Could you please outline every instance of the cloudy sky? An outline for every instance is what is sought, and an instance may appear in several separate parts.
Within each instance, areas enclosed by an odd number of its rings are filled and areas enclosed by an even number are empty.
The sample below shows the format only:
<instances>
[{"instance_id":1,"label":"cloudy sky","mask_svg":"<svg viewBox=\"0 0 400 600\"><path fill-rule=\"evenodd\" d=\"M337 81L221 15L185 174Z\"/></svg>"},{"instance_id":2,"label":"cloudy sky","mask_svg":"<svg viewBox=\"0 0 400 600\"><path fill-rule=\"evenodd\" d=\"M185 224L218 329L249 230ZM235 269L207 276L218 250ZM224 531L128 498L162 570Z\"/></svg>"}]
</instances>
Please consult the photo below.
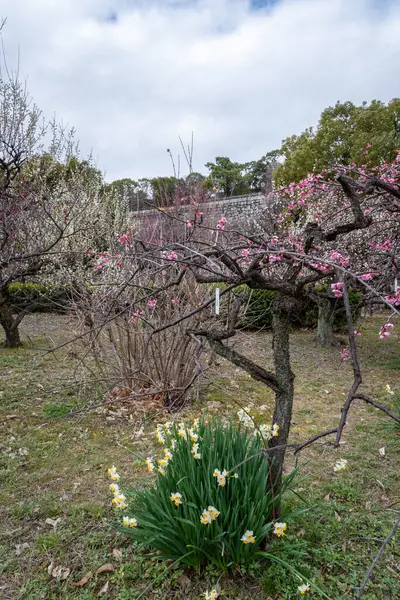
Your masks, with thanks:
<instances>
[{"instance_id":1,"label":"cloudy sky","mask_svg":"<svg viewBox=\"0 0 400 600\"><path fill-rule=\"evenodd\" d=\"M19 50L21 75L27 78L29 91L47 116L53 116L76 127L83 151L91 150L108 180L124 177L138 178L172 174L167 148L177 154L179 149L178 135L188 142L193 130L195 142L194 169L205 173L204 163L222 155L238 161L252 160L279 146L282 139L317 123L320 112L337 101L351 100L357 103L375 98L385 101L400 95L400 0L18 0L1 0L0 15L8 19L2 36L9 67L15 67Z\"/></svg>"}]
</instances>

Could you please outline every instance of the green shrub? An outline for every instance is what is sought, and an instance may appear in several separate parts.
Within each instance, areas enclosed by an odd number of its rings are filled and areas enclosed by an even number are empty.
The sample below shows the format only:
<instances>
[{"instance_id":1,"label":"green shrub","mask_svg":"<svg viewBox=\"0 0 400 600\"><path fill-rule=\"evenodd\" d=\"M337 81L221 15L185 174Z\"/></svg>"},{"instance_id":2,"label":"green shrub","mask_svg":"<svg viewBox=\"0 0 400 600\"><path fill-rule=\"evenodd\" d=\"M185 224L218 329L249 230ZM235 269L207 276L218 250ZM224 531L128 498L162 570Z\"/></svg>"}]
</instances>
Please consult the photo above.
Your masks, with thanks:
<instances>
[{"instance_id":1,"label":"green shrub","mask_svg":"<svg viewBox=\"0 0 400 600\"><path fill-rule=\"evenodd\" d=\"M23 309L30 304L32 304L32 312L46 312L51 311L65 313L72 299L72 293L69 286L48 285L28 282L15 282L8 285L7 290L7 294L14 308L17 312Z\"/></svg>"},{"instance_id":2,"label":"green shrub","mask_svg":"<svg viewBox=\"0 0 400 600\"><path fill-rule=\"evenodd\" d=\"M222 571L233 570L239 566L248 567L254 560L264 540L274 530L274 512L282 494L288 489L294 473L286 478L279 497L273 498L266 488L270 476L268 463L262 451L263 439L241 425L235 425L232 420L224 425L218 418L208 421L196 422L189 428L182 424L159 429L157 435L165 444L164 457L156 463L154 488L144 490L133 490L121 496L118 485L112 484L115 495L113 502L118 506L128 505L127 509L119 511L120 519L117 527L145 548L159 551L164 559L182 562L186 565L197 568L208 563ZM113 467L109 472L116 481L119 477ZM249 532L248 543L244 543L243 536ZM126 526L120 524L124 517ZM221 474L216 477L216 468Z\"/></svg>"},{"instance_id":3,"label":"green shrub","mask_svg":"<svg viewBox=\"0 0 400 600\"><path fill-rule=\"evenodd\" d=\"M245 320L243 324L244 326L252 328L270 327L272 324L272 303L276 295L276 292L265 290L255 290L250 290L250 296L245 315Z\"/></svg>"},{"instance_id":4,"label":"green shrub","mask_svg":"<svg viewBox=\"0 0 400 600\"><path fill-rule=\"evenodd\" d=\"M271 327L272 323L272 303L276 295L276 292L265 290L247 290L250 294L244 320L240 326L251 328ZM314 328L317 326L318 316L318 307L316 303L309 301L306 306L292 314L292 324L296 326ZM347 324L343 301L342 299L337 299L333 327L340 330L346 328ZM360 316L362 297L362 293L349 289L349 298L354 320L356 321Z\"/></svg>"}]
</instances>

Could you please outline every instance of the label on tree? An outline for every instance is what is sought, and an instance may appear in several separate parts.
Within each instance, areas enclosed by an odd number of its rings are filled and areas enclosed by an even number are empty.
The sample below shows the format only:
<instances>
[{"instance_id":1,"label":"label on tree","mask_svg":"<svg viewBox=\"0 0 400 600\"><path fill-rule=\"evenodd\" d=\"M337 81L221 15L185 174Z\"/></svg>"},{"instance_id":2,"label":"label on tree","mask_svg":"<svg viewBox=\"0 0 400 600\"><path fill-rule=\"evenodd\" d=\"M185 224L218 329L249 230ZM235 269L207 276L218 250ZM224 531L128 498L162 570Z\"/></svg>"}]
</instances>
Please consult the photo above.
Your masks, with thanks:
<instances>
[{"instance_id":1,"label":"label on tree","mask_svg":"<svg viewBox=\"0 0 400 600\"><path fill-rule=\"evenodd\" d=\"M215 314L218 315L219 315L220 311L220 292L219 288L216 288L215 293Z\"/></svg>"}]
</instances>

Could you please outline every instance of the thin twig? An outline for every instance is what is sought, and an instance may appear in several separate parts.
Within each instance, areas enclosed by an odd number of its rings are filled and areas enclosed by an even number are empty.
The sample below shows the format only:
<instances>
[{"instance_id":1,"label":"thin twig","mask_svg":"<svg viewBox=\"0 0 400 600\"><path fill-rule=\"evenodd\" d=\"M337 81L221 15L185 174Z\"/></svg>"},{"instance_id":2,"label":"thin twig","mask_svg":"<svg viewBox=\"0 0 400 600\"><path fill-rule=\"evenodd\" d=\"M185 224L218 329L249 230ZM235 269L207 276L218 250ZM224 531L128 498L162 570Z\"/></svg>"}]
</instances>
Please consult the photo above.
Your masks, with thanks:
<instances>
[{"instance_id":1,"label":"thin twig","mask_svg":"<svg viewBox=\"0 0 400 600\"><path fill-rule=\"evenodd\" d=\"M365 590L367 584L369 580L376 565L380 559L386 547L396 532L396 531L400 524L400 516L394 522L391 530L386 538L383 542L378 552L370 566L366 574L364 581L359 589L358 593L355 597L357 600L361 598Z\"/></svg>"}]
</instances>

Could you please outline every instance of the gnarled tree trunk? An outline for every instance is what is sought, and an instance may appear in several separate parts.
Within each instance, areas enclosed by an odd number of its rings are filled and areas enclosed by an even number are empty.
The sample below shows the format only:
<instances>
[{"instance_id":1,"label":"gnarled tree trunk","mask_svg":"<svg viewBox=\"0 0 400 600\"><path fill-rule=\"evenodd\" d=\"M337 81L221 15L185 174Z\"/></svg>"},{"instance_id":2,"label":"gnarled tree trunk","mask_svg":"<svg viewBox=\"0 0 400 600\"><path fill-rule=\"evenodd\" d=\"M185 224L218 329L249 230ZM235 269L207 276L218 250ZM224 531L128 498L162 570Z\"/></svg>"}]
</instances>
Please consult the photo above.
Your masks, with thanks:
<instances>
[{"instance_id":1,"label":"gnarled tree trunk","mask_svg":"<svg viewBox=\"0 0 400 600\"><path fill-rule=\"evenodd\" d=\"M4 294L0 294L0 324L3 328L6 336L5 343L5 347L12 348L17 347L21 345L20 337L18 327L20 320L15 317L13 313L12 309L8 302L7 298Z\"/></svg>"},{"instance_id":2,"label":"gnarled tree trunk","mask_svg":"<svg viewBox=\"0 0 400 600\"><path fill-rule=\"evenodd\" d=\"M317 346L322 347L332 345L333 339L334 306L333 302L327 298L320 298L318 301L318 314L317 337Z\"/></svg>"},{"instance_id":3,"label":"gnarled tree trunk","mask_svg":"<svg viewBox=\"0 0 400 600\"><path fill-rule=\"evenodd\" d=\"M283 297L279 294L276 298L272 307L273 315L273 352L275 368L275 375L279 389L275 390L275 406L273 418L273 422L280 425L279 436L271 438L269 448L283 446L288 443L292 414L294 394L294 375L291 369L290 358L290 343L289 339L290 329L290 319L292 299ZM271 461L271 491L278 493L281 488L284 460L287 448L283 447L269 453L273 457Z\"/></svg>"}]
</instances>

